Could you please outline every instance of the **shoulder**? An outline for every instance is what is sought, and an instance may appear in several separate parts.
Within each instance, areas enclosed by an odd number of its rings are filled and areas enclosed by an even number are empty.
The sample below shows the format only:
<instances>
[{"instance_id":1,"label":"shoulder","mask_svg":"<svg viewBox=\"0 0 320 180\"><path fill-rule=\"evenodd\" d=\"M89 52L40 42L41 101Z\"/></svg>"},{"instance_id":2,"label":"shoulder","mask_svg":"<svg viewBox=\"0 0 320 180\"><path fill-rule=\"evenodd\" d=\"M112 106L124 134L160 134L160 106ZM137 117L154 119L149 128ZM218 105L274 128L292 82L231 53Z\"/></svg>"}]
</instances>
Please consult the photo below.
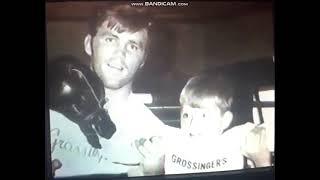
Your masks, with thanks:
<instances>
[{"instance_id":1,"label":"shoulder","mask_svg":"<svg viewBox=\"0 0 320 180\"><path fill-rule=\"evenodd\" d=\"M254 123L248 122L247 123L240 125L234 127L226 131L225 134L233 134L237 135L246 134L256 127L256 125Z\"/></svg>"},{"instance_id":2,"label":"shoulder","mask_svg":"<svg viewBox=\"0 0 320 180\"><path fill-rule=\"evenodd\" d=\"M52 110L50 110L49 113L49 117L50 127L51 129L56 128L63 128L61 129L69 128L67 129L74 128L78 128L76 124L67 118L67 117L60 113L56 111Z\"/></svg>"},{"instance_id":3,"label":"shoulder","mask_svg":"<svg viewBox=\"0 0 320 180\"><path fill-rule=\"evenodd\" d=\"M67 119L64 115L56 111L50 109L49 112L49 116L50 122L53 122L62 121L66 119Z\"/></svg>"},{"instance_id":4,"label":"shoulder","mask_svg":"<svg viewBox=\"0 0 320 180\"><path fill-rule=\"evenodd\" d=\"M247 122L247 123L240 125L234 127L228 130L224 133L224 137L225 137L233 141L238 142L241 144L245 140L247 135L250 131L256 127L256 125L250 122Z\"/></svg>"},{"instance_id":5,"label":"shoulder","mask_svg":"<svg viewBox=\"0 0 320 180\"><path fill-rule=\"evenodd\" d=\"M179 132L180 129L173 127L167 125L156 116L144 103L139 96L134 95L136 94L132 94L129 96L129 100L131 105L134 110L133 112L138 116L139 116L138 120L145 125L149 127L148 128L156 134L160 133L161 135L170 136L176 136L180 131Z\"/></svg>"},{"instance_id":6,"label":"shoulder","mask_svg":"<svg viewBox=\"0 0 320 180\"><path fill-rule=\"evenodd\" d=\"M63 117L64 116L60 113L56 111L50 109L49 111L49 115L50 119L59 117Z\"/></svg>"},{"instance_id":7,"label":"shoulder","mask_svg":"<svg viewBox=\"0 0 320 180\"><path fill-rule=\"evenodd\" d=\"M132 109L134 109L134 112L140 116L144 119L148 119L148 121L157 121L161 122L159 118L153 114L151 110L145 105L141 99L140 97L135 94L132 93L129 97L129 101Z\"/></svg>"}]
</instances>

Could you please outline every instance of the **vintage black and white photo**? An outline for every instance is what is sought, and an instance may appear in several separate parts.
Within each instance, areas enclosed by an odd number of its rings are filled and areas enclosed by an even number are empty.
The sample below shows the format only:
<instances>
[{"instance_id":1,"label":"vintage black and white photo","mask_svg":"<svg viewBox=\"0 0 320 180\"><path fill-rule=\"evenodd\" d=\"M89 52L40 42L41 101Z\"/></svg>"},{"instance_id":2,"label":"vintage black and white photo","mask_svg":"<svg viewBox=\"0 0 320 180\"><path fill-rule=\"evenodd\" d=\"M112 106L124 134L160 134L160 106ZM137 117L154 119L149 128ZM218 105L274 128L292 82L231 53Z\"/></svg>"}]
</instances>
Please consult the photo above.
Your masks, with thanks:
<instances>
[{"instance_id":1,"label":"vintage black and white photo","mask_svg":"<svg viewBox=\"0 0 320 180\"><path fill-rule=\"evenodd\" d=\"M56 177L69 177L103 175L107 177L128 177L217 172L274 166L275 149L274 144L275 101L274 66L276 59L274 55L273 9L271 1L222 1L204 2L190 1L180 2L119 1L63 1L63 2L46 2L46 28L49 110L52 174Z\"/></svg>"}]
</instances>

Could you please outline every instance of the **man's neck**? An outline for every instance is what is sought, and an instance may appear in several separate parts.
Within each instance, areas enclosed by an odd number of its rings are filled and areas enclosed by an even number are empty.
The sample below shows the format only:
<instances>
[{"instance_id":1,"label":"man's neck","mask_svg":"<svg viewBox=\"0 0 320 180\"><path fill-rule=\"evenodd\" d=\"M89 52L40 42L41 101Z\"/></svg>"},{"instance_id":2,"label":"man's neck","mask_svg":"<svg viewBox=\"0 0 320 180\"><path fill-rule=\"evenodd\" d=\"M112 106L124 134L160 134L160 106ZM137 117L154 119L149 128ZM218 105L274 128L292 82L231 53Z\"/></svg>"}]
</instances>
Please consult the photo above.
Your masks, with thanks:
<instances>
[{"instance_id":1,"label":"man's neck","mask_svg":"<svg viewBox=\"0 0 320 180\"><path fill-rule=\"evenodd\" d=\"M105 88L105 96L107 100L108 98L108 103L111 104L120 102L127 101L129 96L132 92L132 83L130 83L124 86L119 89L113 89Z\"/></svg>"}]
</instances>

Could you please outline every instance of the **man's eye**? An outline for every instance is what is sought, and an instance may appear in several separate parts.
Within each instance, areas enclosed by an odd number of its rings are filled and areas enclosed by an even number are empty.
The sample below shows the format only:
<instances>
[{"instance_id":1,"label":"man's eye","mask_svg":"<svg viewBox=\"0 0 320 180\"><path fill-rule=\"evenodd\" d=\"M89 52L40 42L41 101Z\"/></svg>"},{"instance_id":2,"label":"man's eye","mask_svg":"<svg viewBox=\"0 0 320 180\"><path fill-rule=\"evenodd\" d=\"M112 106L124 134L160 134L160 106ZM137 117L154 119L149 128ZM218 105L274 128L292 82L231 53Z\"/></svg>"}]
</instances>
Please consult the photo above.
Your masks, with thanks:
<instances>
[{"instance_id":1,"label":"man's eye","mask_svg":"<svg viewBox=\"0 0 320 180\"><path fill-rule=\"evenodd\" d=\"M104 39L106 40L105 41L108 43L112 43L116 40L114 38L108 37Z\"/></svg>"},{"instance_id":2,"label":"man's eye","mask_svg":"<svg viewBox=\"0 0 320 180\"><path fill-rule=\"evenodd\" d=\"M138 46L134 44L130 44L129 46L129 50L133 51L137 51L138 50Z\"/></svg>"}]
</instances>

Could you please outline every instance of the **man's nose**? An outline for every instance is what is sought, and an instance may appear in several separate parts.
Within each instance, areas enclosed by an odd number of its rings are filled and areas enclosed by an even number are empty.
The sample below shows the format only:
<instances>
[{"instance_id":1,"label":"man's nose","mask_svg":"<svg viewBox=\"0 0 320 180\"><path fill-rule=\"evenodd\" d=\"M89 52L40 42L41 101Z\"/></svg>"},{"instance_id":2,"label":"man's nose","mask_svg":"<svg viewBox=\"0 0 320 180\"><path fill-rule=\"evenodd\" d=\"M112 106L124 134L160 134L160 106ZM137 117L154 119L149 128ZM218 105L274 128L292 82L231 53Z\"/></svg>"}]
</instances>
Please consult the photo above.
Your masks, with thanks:
<instances>
[{"instance_id":1,"label":"man's nose","mask_svg":"<svg viewBox=\"0 0 320 180\"><path fill-rule=\"evenodd\" d=\"M125 48L121 47L120 47L114 51L114 56L117 57L121 57L119 58L124 59L126 57L126 53Z\"/></svg>"},{"instance_id":2,"label":"man's nose","mask_svg":"<svg viewBox=\"0 0 320 180\"><path fill-rule=\"evenodd\" d=\"M125 57L126 55L127 47L126 43L119 43L119 45L116 51L116 53L117 55Z\"/></svg>"},{"instance_id":3,"label":"man's nose","mask_svg":"<svg viewBox=\"0 0 320 180\"><path fill-rule=\"evenodd\" d=\"M125 49L119 45L118 47L114 49L111 55L111 57L109 61L113 63L119 63L119 65L123 65L125 63L126 55Z\"/></svg>"}]
</instances>

